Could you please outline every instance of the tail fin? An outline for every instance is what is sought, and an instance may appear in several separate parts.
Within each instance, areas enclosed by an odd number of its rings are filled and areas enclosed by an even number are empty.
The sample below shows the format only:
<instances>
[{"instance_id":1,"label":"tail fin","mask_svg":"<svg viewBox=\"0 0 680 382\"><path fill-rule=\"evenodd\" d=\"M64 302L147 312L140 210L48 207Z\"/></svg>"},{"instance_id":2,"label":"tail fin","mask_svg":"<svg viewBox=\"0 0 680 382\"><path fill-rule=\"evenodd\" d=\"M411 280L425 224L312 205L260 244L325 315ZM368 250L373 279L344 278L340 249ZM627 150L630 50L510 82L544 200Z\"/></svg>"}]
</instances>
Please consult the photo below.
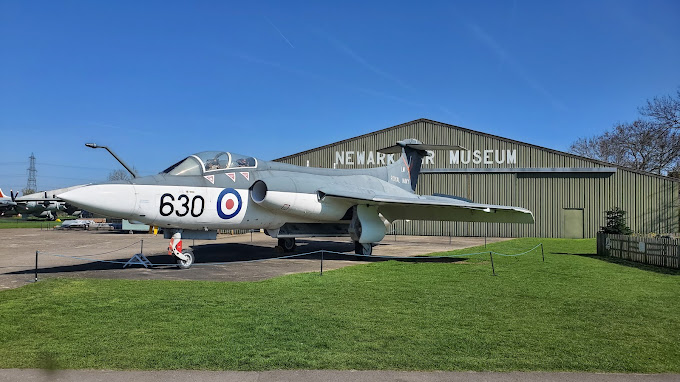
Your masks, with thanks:
<instances>
[{"instance_id":1,"label":"tail fin","mask_svg":"<svg viewBox=\"0 0 680 382\"><path fill-rule=\"evenodd\" d=\"M425 144L415 139L407 139L398 142L394 145L377 151L385 153L394 154L402 153L400 159L387 167L388 173L388 182L397 186L410 192L415 192L423 158L429 155L428 151L435 150L456 150L464 148L457 145L431 145Z\"/></svg>"},{"instance_id":2,"label":"tail fin","mask_svg":"<svg viewBox=\"0 0 680 382\"><path fill-rule=\"evenodd\" d=\"M0 188L0 198L4 198L8 196L5 195L4 194Z\"/></svg>"}]
</instances>

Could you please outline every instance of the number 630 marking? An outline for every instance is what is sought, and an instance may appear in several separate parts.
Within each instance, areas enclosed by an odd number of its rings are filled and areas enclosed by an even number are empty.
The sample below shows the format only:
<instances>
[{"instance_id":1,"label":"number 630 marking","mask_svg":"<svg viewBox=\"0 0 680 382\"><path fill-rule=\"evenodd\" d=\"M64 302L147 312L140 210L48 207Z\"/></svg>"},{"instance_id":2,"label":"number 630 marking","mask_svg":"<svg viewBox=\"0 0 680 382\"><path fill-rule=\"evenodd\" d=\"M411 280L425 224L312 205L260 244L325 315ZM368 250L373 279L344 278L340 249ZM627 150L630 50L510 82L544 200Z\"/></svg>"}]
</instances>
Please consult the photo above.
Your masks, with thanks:
<instances>
[{"instance_id":1,"label":"number 630 marking","mask_svg":"<svg viewBox=\"0 0 680 382\"><path fill-rule=\"evenodd\" d=\"M176 200L181 203L176 210L174 204L175 198L172 194L166 193L160 197L160 206L159 211L162 216L170 216L174 211L176 215L180 217L185 216L191 212L191 216L196 217L200 216L204 212L205 203L204 199L201 195L196 195L192 198L184 194L179 195ZM200 210L196 213L198 204L200 204ZM166 198L170 198L170 201L166 201ZM191 203L191 207L189 207L190 201ZM200 200L200 203L196 202Z\"/></svg>"}]
</instances>

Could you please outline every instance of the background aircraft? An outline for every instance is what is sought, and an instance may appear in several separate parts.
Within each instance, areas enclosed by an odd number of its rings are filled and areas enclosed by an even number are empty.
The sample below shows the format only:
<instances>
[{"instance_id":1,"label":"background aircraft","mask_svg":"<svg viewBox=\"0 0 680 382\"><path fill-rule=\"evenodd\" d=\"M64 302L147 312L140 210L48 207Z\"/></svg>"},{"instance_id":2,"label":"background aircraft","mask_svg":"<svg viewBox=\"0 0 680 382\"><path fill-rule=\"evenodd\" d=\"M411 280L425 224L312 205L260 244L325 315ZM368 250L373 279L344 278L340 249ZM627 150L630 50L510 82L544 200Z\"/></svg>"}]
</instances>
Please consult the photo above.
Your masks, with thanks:
<instances>
[{"instance_id":1,"label":"background aircraft","mask_svg":"<svg viewBox=\"0 0 680 382\"><path fill-rule=\"evenodd\" d=\"M215 239L218 229L264 229L286 251L293 251L296 237L349 236L354 241L356 254L371 255L373 246L384 238L387 226L396 219L489 222L534 223L531 211L517 207L473 203L450 196L425 196L414 194L423 158L428 155L427 150L456 149L461 147L426 145L415 139L407 139L379 151L386 153L401 153L401 158L389 166L369 169L332 169L303 167L276 162L264 161L234 153L214 151L202 152L183 159L157 175L140 177L106 147L88 144L91 148L104 147L133 175L131 180L85 186L57 195L61 199L87 210L108 216L139 221L164 228L165 238L171 238L169 254L175 255L179 268L189 268L194 260L192 249L182 248L182 238Z\"/></svg>"},{"instance_id":2,"label":"background aircraft","mask_svg":"<svg viewBox=\"0 0 680 382\"><path fill-rule=\"evenodd\" d=\"M10 195L5 195L0 188L0 216L4 216L5 212L9 211L13 211L16 206L16 202L14 202L14 198L15 198L13 191L10 191Z\"/></svg>"},{"instance_id":3,"label":"background aircraft","mask_svg":"<svg viewBox=\"0 0 680 382\"><path fill-rule=\"evenodd\" d=\"M14 216L20 214L25 217L30 215L43 218L47 218L51 220L56 220L57 216L57 211L62 211L70 215L78 214L79 210L76 206L71 205L56 197L56 195L82 186L75 186L66 188L51 190L27 195L19 196L11 191L9 196L5 195L0 189L0 216Z\"/></svg>"}]
</instances>

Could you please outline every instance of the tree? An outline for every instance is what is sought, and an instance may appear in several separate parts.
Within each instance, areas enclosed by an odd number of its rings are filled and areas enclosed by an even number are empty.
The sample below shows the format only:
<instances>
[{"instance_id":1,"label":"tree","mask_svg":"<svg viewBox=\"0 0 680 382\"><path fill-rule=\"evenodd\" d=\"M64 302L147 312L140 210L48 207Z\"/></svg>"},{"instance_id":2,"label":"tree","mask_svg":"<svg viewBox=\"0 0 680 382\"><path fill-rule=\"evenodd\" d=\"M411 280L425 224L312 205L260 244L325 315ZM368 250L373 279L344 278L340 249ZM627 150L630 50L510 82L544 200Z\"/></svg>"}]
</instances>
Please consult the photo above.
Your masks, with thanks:
<instances>
[{"instance_id":1,"label":"tree","mask_svg":"<svg viewBox=\"0 0 680 382\"><path fill-rule=\"evenodd\" d=\"M23 188L22 191L22 195L29 195L37 192L38 191L31 188Z\"/></svg>"},{"instance_id":2,"label":"tree","mask_svg":"<svg viewBox=\"0 0 680 382\"><path fill-rule=\"evenodd\" d=\"M130 173L125 170L119 169L110 172L107 178L109 182L110 181L119 181L123 180L124 181L131 180L131 176ZM133 171L137 172L137 171L133 166Z\"/></svg>"},{"instance_id":3,"label":"tree","mask_svg":"<svg viewBox=\"0 0 680 382\"><path fill-rule=\"evenodd\" d=\"M668 174L669 177L677 178L680 179L680 164L677 164Z\"/></svg>"},{"instance_id":4,"label":"tree","mask_svg":"<svg viewBox=\"0 0 680 382\"><path fill-rule=\"evenodd\" d=\"M654 173L668 175L680 168L680 88L675 99L673 96L656 97L652 100L647 102L646 106L639 108L639 112L643 117L636 120L631 123L619 123L603 134L588 138L580 138L571 145L569 152L582 156Z\"/></svg>"},{"instance_id":5,"label":"tree","mask_svg":"<svg viewBox=\"0 0 680 382\"><path fill-rule=\"evenodd\" d=\"M655 97L652 101L647 100L647 105L638 109L639 113L653 119L661 125L671 129L680 129L680 87L676 93L677 99L670 96Z\"/></svg>"},{"instance_id":6,"label":"tree","mask_svg":"<svg viewBox=\"0 0 680 382\"><path fill-rule=\"evenodd\" d=\"M617 207L615 207L611 210L606 211L606 216L607 222L606 226L601 227L600 232L610 234L617 234L630 235L633 231L625 224L625 217L626 211L623 210Z\"/></svg>"}]
</instances>

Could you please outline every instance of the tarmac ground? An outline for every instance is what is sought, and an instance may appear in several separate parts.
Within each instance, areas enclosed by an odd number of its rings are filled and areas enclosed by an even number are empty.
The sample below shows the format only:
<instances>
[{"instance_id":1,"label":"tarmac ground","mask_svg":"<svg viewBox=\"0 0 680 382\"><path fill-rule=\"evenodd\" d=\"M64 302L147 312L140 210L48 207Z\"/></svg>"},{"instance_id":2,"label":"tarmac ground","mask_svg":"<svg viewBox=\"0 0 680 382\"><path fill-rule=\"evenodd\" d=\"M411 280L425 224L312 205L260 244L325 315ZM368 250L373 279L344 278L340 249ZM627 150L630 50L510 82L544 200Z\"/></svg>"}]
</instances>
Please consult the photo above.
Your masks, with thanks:
<instances>
[{"instance_id":1,"label":"tarmac ground","mask_svg":"<svg viewBox=\"0 0 680 382\"><path fill-rule=\"evenodd\" d=\"M39 251L37 271L39 280L55 277L84 277L118 279L161 280L256 281L293 273L321 271L321 253L306 256L281 259L276 258L292 254L275 250L276 240L262 233L230 235L221 233L216 240L184 240L182 245L194 248L195 263L190 270L179 270L174 264L173 258L167 254L168 240L161 235L133 234L109 231L16 229L1 229L0 234L0 258L0 290L19 287L35 281L36 251ZM373 256L391 256L404 258L425 254L475 246L484 244L486 239L465 237L401 236L388 235L373 251ZM323 250L344 253L353 253L353 244L349 238L306 238L297 240L297 248L293 254L301 254ZM383 259L325 253L323 264L324 271ZM132 256L141 252L155 265L147 269L140 265L123 266ZM487 238L488 243L506 240L502 238Z\"/></svg>"}]
</instances>

